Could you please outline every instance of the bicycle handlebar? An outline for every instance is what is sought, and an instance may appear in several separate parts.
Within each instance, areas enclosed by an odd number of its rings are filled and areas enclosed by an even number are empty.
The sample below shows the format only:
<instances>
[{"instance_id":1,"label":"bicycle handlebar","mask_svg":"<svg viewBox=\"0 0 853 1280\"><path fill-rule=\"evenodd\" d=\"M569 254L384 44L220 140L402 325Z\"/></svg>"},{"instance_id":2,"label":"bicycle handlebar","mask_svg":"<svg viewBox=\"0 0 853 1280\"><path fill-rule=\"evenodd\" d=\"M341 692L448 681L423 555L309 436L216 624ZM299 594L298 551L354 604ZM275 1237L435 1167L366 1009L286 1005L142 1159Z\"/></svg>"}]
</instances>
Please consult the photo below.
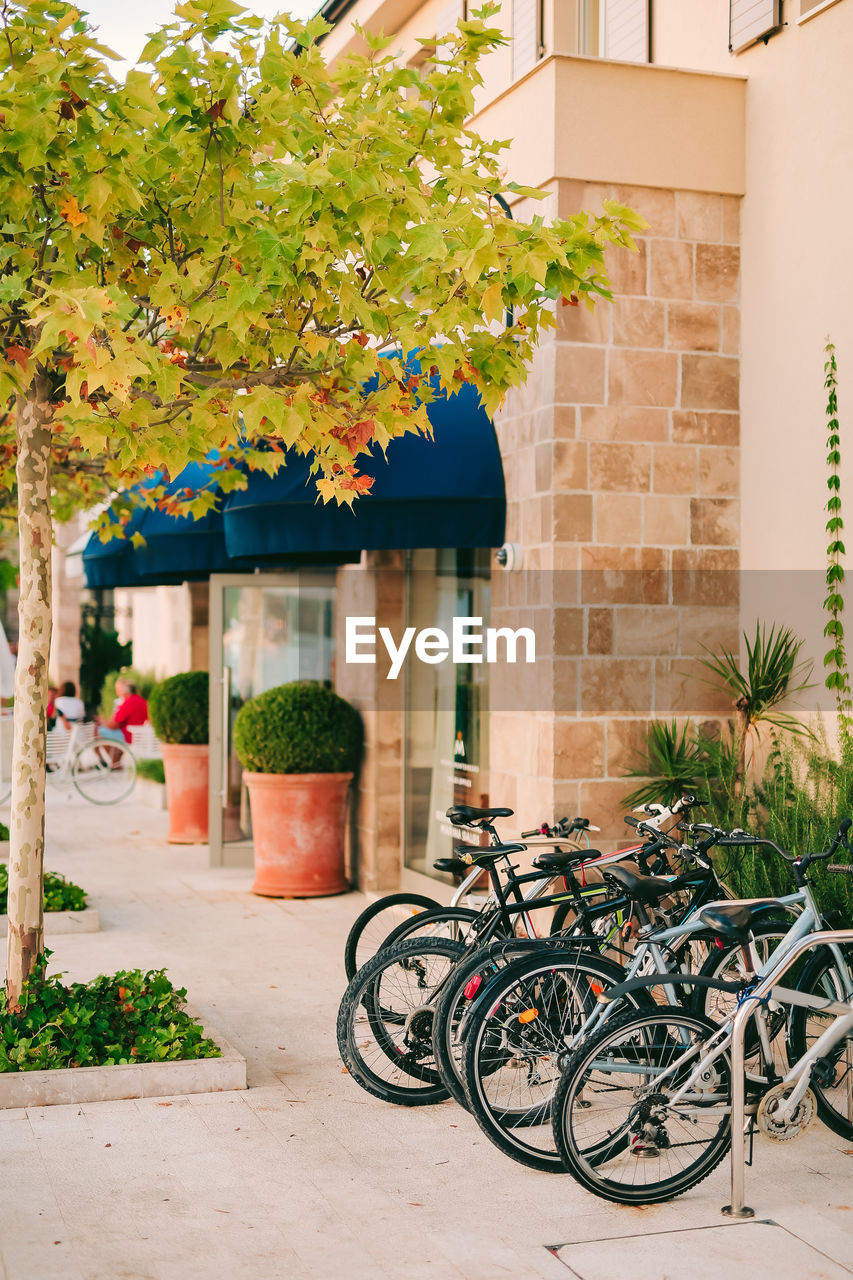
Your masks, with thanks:
<instances>
[{"instance_id":1,"label":"bicycle handlebar","mask_svg":"<svg viewBox=\"0 0 853 1280\"><path fill-rule=\"evenodd\" d=\"M758 837L742 831L720 832L717 844L728 847L737 846L748 847L765 846L773 849L786 861L792 864L797 864L804 870L812 861L829 859L841 845L851 852L847 836L853 824L853 819L846 818L840 823L837 833L828 850L822 851L810 851L800 855L790 854L774 841L765 837Z\"/></svg>"},{"instance_id":2,"label":"bicycle handlebar","mask_svg":"<svg viewBox=\"0 0 853 1280\"><path fill-rule=\"evenodd\" d=\"M537 828L522 832L520 838L526 839L538 836L553 837L563 837L567 838L576 831L583 832L601 830L590 822L587 818L577 817L570 819L563 817L555 822L552 828L547 821L543 821Z\"/></svg>"}]
</instances>

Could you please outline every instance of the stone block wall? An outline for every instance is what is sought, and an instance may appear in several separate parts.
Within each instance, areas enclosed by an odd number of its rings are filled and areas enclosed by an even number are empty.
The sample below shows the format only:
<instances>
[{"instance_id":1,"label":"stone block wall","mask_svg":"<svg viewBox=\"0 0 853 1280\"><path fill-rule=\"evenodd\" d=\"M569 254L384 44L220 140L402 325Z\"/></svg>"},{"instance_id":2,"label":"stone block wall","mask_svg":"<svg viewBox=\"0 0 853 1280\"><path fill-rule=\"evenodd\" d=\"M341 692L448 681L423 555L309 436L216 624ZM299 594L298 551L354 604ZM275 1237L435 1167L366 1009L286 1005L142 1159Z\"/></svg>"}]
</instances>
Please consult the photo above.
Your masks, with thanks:
<instances>
[{"instance_id":1,"label":"stone block wall","mask_svg":"<svg viewBox=\"0 0 853 1280\"><path fill-rule=\"evenodd\" d=\"M558 307L556 332L540 347L527 386L510 396L497 424L507 485L508 540L523 544L523 570L493 575L493 621L498 625L536 625L539 656L536 675L514 700L505 688L493 699L490 790L493 802L515 806L520 828L548 813L585 813L613 840L621 835L622 798L631 787L622 780L652 719L720 716L731 709L702 679L701 647L738 646L739 484L739 199L713 194L560 181L554 194L560 214L598 208L605 197L616 198L642 213L650 225L638 239L638 254L616 249L607 259L615 299L594 309Z\"/></svg>"},{"instance_id":2,"label":"stone block wall","mask_svg":"<svg viewBox=\"0 0 853 1280\"><path fill-rule=\"evenodd\" d=\"M398 888L403 852L402 804L403 788L403 681L387 681L389 663L387 653L379 646L376 665L345 664L345 622L347 615L375 617L377 626L388 626L397 637L403 629L404 589L403 553L392 552L367 554L364 565L340 568L337 577L335 690L357 707L363 718L365 733L365 751L352 802L349 847L349 870L352 881L366 892L387 892Z\"/></svg>"}]
</instances>

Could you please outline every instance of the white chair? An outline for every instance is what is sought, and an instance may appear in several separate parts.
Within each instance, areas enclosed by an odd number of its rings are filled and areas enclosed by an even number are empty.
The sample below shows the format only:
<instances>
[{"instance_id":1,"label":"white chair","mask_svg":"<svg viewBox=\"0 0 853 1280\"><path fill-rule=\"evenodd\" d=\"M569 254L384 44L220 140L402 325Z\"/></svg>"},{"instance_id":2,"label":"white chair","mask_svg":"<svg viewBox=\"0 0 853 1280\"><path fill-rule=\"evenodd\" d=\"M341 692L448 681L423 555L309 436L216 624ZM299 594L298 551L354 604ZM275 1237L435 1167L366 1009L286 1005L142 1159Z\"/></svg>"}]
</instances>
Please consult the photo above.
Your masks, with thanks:
<instances>
[{"instance_id":1,"label":"white chair","mask_svg":"<svg viewBox=\"0 0 853 1280\"><path fill-rule=\"evenodd\" d=\"M146 722L144 725L128 726L131 737L130 747L136 759L162 759L162 754L159 741L150 722Z\"/></svg>"}]
</instances>

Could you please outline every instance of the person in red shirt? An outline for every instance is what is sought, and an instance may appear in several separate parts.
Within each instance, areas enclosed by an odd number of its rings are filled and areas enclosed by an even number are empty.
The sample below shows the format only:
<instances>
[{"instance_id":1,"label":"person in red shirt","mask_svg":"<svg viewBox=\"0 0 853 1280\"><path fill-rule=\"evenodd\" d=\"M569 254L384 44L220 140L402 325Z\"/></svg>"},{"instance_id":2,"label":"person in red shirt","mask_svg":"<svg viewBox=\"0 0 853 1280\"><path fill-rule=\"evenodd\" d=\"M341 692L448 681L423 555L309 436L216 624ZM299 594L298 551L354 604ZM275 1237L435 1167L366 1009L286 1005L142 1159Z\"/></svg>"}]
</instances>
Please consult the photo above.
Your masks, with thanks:
<instances>
[{"instance_id":1,"label":"person in red shirt","mask_svg":"<svg viewBox=\"0 0 853 1280\"><path fill-rule=\"evenodd\" d=\"M116 682L117 702L111 719L107 721L98 718L98 733L101 738L117 741L131 742L130 727L144 725L148 719L147 701L138 692L136 685L132 682L120 677Z\"/></svg>"}]
</instances>

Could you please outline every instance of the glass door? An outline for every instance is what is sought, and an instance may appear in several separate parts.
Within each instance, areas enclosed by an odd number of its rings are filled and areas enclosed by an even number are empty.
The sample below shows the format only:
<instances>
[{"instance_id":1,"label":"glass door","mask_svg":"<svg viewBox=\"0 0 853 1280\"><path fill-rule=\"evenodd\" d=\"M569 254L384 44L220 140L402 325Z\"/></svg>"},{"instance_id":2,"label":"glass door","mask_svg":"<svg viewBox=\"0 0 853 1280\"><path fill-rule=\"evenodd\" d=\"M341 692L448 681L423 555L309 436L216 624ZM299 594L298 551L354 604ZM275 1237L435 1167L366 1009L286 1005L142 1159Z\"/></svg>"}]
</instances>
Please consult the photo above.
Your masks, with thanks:
<instances>
[{"instance_id":1,"label":"glass door","mask_svg":"<svg viewBox=\"0 0 853 1280\"><path fill-rule=\"evenodd\" d=\"M432 867L436 857L449 855L461 836L444 817L448 806L459 803L481 806L489 805L488 714L489 704L488 665L444 662L434 665L407 663L404 747L404 867L440 879ZM418 628L437 626L450 634L453 617L478 617L488 626L490 606L490 556L488 551L417 550L409 558L406 624Z\"/></svg>"},{"instance_id":2,"label":"glass door","mask_svg":"<svg viewBox=\"0 0 853 1280\"><path fill-rule=\"evenodd\" d=\"M233 724L240 707L252 697L278 685L296 680L317 680L332 684L334 672L334 627L335 571L268 575L213 575L210 580L210 672L211 676L210 771L210 854L212 866L252 864L252 833L247 791L233 744Z\"/></svg>"}]
</instances>

